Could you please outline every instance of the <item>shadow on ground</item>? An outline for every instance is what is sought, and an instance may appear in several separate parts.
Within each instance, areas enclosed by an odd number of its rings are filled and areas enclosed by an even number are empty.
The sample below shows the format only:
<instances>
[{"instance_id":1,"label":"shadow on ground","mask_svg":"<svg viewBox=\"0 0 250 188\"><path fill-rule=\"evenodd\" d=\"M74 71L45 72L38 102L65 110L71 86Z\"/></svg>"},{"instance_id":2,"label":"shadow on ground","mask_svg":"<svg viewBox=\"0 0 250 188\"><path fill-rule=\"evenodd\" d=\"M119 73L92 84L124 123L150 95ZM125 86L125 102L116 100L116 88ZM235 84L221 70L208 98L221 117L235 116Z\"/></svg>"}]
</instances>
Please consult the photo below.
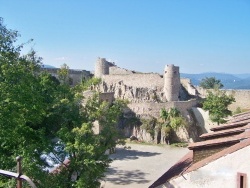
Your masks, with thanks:
<instances>
[{"instance_id":1,"label":"shadow on ground","mask_svg":"<svg viewBox=\"0 0 250 188\"><path fill-rule=\"evenodd\" d=\"M111 159L116 160L124 160L128 159L129 160L134 159L132 160L137 159L140 157L151 157L156 155L160 155L162 153L152 152L146 152L135 150L120 148L116 148L116 153L112 154L110 157Z\"/></svg>"},{"instance_id":2,"label":"shadow on ground","mask_svg":"<svg viewBox=\"0 0 250 188\"><path fill-rule=\"evenodd\" d=\"M105 181L112 182L114 184L124 185L128 185L132 183L140 184L144 184L149 182L149 181L145 179L145 177L147 173L141 172L143 171L137 170L129 171L119 170L116 168L110 168L108 171L109 177L108 175L105 179Z\"/></svg>"}]
</instances>

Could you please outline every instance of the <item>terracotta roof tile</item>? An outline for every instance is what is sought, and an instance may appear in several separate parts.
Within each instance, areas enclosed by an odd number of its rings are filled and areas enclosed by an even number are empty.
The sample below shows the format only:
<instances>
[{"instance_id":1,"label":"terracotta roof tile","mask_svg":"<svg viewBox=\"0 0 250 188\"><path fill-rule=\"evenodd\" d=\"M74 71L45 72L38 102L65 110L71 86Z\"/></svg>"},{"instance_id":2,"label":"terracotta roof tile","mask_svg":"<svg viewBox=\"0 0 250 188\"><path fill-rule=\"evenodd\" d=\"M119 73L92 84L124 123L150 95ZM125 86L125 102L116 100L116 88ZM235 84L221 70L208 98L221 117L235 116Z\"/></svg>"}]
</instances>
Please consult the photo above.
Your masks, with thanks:
<instances>
[{"instance_id":1,"label":"terracotta roof tile","mask_svg":"<svg viewBox=\"0 0 250 188\"><path fill-rule=\"evenodd\" d=\"M200 147L205 147L209 146L222 144L235 142L237 141L241 141L239 140L250 138L250 132L248 131L246 132L244 132L238 135L224 138L221 138L209 140L193 143L189 144L188 148L191 149L192 149Z\"/></svg>"},{"instance_id":2,"label":"terracotta roof tile","mask_svg":"<svg viewBox=\"0 0 250 188\"><path fill-rule=\"evenodd\" d=\"M224 130L213 132L206 133L201 135L200 138L206 139L209 138L217 136L221 136L226 135L233 133L239 133L243 132L247 129L250 129L250 123L248 123L248 124L242 127L238 127Z\"/></svg>"},{"instance_id":3,"label":"terracotta roof tile","mask_svg":"<svg viewBox=\"0 0 250 188\"><path fill-rule=\"evenodd\" d=\"M217 131L222 130L229 129L237 127L243 126L249 123L250 123L250 119L246 120L240 121L239 122L235 122L224 124L214 127L209 130L213 131Z\"/></svg>"},{"instance_id":4,"label":"terracotta roof tile","mask_svg":"<svg viewBox=\"0 0 250 188\"><path fill-rule=\"evenodd\" d=\"M250 111L246 111L248 112L244 112L237 114L233 115L232 118L234 118L235 120L235 118L247 115L250 115Z\"/></svg>"},{"instance_id":5,"label":"terracotta roof tile","mask_svg":"<svg viewBox=\"0 0 250 188\"><path fill-rule=\"evenodd\" d=\"M204 159L196 163L192 164L193 158L193 151L191 151L187 154L179 161L173 166L149 187L150 188L154 188L167 182L174 178L185 174L198 169L202 167L215 160L232 153L250 145L250 139L246 139L228 148L223 150Z\"/></svg>"}]
</instances>

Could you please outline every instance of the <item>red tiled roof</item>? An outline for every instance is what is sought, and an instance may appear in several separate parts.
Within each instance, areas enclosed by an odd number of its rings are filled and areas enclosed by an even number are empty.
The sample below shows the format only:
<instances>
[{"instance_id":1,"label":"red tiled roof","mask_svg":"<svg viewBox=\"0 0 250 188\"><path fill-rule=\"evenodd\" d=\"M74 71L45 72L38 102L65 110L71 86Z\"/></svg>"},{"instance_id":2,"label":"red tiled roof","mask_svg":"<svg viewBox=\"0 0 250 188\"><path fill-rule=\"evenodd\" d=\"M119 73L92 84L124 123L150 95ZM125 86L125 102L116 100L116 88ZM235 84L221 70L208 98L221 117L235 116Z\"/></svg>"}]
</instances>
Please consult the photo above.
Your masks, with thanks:
<instances>
[{"instance_id":1,"label":"red tiled roof","mask_svg":"<svg viewBox=\"0 0 250 188\"><path fill-rule=\"evenodd\" d=\"M229 123L220 125L216 127L209 129L212 131L216 131L228 129L234 128L246 125L246 124L250 123L250 119L248 120L247 120L236 122Z\"/></svg>"},{"instance_id":2,"label":"red tiled roof","mask_svg":"<svg viewBox=\"0 0 250 188\"><path fill-rule=\"evenodd\" d=\"M210 130L215 130L215 132L207 133L202 135L201 138L211 138L211 140L202 141L202 142L193 143L189 144L188 148L190 149L201 148L210 146L215 145L221 145L235 142L235 144L224 149L195 163L193 163L193 152L192 150L173 166L157 180L148 188L154 188L167 182L174 178L185 174L198 169L206 165L215 160L232 153L246 147L250 145L250 131L246 130L250 128L250 112L246 112L236 116L233 116L234 120L230 120L230 123L225 124L212 129ZM227 137L221 138L217 138L213 139L213 137L220 135L225 135L231 133L239 133L238 135Z\"/></svg>"},{"instance_id":3,"label":"red tiled roof","mask_svg":"<svg viewBox=\"0 0 250 188\"><path fill-rule=\"evenodd\" d=\"M209 140L193 143L189 144L188 148L191 149L192 149L200 147L205 147L209 146L222 144L226 143L230 143L240 141L240 140L250 138L250 132L248 131L246 132L244 132L238 135L224 138L221 138Z\"/></svg>"},{"instance_id":4,"label":"red tiled roof","mask_svg":"<svg viewBox=\"0 0 250 188\"><path fill-rule=\"evenodd\" d=\"M235 115L234 115L232 119L228 120L227 123L223 124L222 124L219 126L218 126L211 128L212 131L216 131L220 130L225 129L236 127L238 127L244 125L248 123L250 123L250 111L248 112L243 113Z\"/></svg>"},{"instance_id":5,"label":"red tiled roof","mask_svg":"<svg viewBox=\"0 0 250 188\"><path fill-rule=\"evenodd\" d=\"M149 187L150 188L154 188L167 182L174 178L185 174L198 169L202 167L215 160L232 153L250 145L250 139L246 139L230 147L225 149L206 158L196 163L192 164L193 158L193 151L191 151L186 155L179 161L173 166Z\"/></svg>"},{"instance_id":6,"label":"red tiled roof","mask_svg":"<svg viewBox=\"0 0 250 188\"><path fill-rule=\"evenodd\" d=\"M244 112L237 114L233 115L231 120L234 120L241 117L248 116L250 115L250 111L246 111L248 112Z\"/></svg>"},{"instance_id":7,"label":"red tiled roof","mask_svg":"<svg viewBox=\"0 0 250 188\"><path fill-rule=\"evenodd\" d=\"M229 129L219 131L207 133L201 135L200 138L206 139L209 138L217 136L222 136L227 135L233 133L240 133L245 131L245 129L249 129L250 128L250 124L249 122L246 126L240 127Z\"/></svg>"}]
</instances>

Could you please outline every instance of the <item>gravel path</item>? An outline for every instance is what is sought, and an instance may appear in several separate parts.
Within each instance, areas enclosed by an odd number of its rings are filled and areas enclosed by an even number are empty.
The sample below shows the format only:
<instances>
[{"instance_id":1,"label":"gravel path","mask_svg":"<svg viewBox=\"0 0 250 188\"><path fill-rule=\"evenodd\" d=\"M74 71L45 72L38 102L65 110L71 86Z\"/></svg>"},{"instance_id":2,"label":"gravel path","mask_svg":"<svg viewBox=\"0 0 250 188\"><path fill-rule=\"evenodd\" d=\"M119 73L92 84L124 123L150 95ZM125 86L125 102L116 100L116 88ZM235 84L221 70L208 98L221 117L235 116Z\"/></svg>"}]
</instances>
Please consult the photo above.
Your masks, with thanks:
<instances>
[{"instance_id":1,"label":"gravel path","mask_svg":"<svg viewBox=\"0 0 250 188\"><path fill-rule=\"evenodd\" d=\"M130 148L128 149L123 147L119 147L116 149L116 153L111 155L111 157L114 161L112 162L110 167L102 184L102 188L144 188L149 186L165 172L174 164L188 152L188 148L180 148L168 146L147 145L137 144L128 144L125 146Z\"/></svg>"}]
</instances>

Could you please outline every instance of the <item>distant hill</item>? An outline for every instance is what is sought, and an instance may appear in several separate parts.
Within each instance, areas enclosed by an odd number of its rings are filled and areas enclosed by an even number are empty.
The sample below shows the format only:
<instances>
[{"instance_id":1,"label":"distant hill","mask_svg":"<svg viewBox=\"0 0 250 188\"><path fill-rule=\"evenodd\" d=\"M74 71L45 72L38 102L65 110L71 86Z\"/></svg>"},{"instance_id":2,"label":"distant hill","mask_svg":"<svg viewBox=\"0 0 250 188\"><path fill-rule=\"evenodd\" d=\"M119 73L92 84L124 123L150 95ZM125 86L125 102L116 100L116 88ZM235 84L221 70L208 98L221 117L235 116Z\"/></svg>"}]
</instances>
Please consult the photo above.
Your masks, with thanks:
<instances>
[{"instance_id":1,"label":"distant hill","mask_svg":"<svg viewBox=\"0 0 250 188\"><path fill-rule=\"evenodd\" d=\"M56 67L49 65L43 64L42 67L45 68L56 68Z\"/></svg>"},{"instance_id":2,"label":"distant hill","mask_svg":"<svg viewBox=\"0 0 250 188\"><path fill-rule=\"evenodd\" d=\"M192 74L182 73L179 75L183 78L187 78L191 79L192 84L197 86L198 84L199 86L200 82L203 78L210 77L214 77L217 79L221 80L221 82L224 86L224 89L250 89L250 74L234 74L220 73L216 73L208 72L210 73Z\"/></svg>"}]
</instances>

